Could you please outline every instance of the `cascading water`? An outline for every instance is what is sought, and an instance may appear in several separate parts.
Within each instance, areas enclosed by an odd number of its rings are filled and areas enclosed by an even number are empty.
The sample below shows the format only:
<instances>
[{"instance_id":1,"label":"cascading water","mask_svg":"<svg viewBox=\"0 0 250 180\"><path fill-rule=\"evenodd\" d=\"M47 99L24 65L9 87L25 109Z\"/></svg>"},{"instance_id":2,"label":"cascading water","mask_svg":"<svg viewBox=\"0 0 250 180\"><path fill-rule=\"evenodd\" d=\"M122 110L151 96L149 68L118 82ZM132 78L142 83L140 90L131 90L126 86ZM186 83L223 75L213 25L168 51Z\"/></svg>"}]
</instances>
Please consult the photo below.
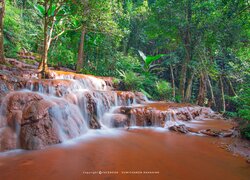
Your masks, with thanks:
<instances>
[{"instance_id":1,"label":"cascading water","mask_svg":"<svg viewBox=\"0 0 250 180\"><path fill-rule=\"evenodd\" d=\"M109 122L118 114L113 113L113 109L118 109L120 105L127 106L136 103L135 96L132 97L122 97L122 92L110 91L104 80L92 76L71 74L55 74L55 78L44 80L34 79L28 80L25 85L25 88L19 91L8 93L6 97L2 100L0 111L0 144L2 150L2 147L6 148L6 143L9 143L7 149L18 148L24 148L28 146L28 149L39 149L47 145L66 141L66 140L74 138L87 132L89 128L95 129L100 128L110 128L114 126ZM6 142L10 139L15 139L10 142ZM45 140L45 138L52 139L50 140Z\"/></svg>"},{"instance_id":2,"label":"cascading water","mask_svg":"<svg viewBox=\"0 0 250 180\"><path fill-rule=\"evenodd\" d=\"M160 127L166 127L184 118L191 120L193 119L192 113L192 108L167 109L159 109L149 102L143 94L123 91L114 91L103 79L88 75L82 75L71 73L66 73L53 71L53 78L45 80L33 79L26 81L24 88L18 91L10 92L2 101L0 111L0 141L1 149L11 149L16 148L39 149L43 148L48 145L62 142L77 137L86 133L90 129L107 129L115 127L147 126ZM8 142L6 139L12 139Z\"/></svg>"}]
</instances>

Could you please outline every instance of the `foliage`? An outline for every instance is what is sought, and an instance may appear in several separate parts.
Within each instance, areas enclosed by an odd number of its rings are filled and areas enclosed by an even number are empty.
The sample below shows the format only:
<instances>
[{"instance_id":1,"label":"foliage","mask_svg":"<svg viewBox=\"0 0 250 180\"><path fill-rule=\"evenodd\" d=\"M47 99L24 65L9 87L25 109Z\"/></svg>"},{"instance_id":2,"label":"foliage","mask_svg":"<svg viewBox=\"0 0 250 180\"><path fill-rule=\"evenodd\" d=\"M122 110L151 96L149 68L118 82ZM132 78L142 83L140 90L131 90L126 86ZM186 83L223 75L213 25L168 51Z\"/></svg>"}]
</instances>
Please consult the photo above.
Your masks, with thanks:
<instances>
[{"instance_id":1,"label":"foliage","mask_svg":"<svg viewBox=\"0 0 250 180\"><path fill-rule=\"evenodd\" d=\"M127 55L127 56L122 53L118 52L117 52L114 57L115 59L115 64L117 69L121 70L126 71L141 72L141 64L139 60L140 59L136 57L131 55Z\"/></svg>"},{"instance_id":2,"label":"foliage","mask_svg":"<svg viewBox=\"0 0 250 180\"><path fill-rule=\"evenodd\" d=\"M241 93L239 97L240 102L240 106L238 108L238 112L239 116L245 120L245 122L242 126L241 129L241 133L245 138L250 139L250 85L249 83Z\"/></svg>"},{"instance_id":3,"label":"foliage","mask_svg":"<svg viewBox=\"0 0 250 180\"><path fill-rule=\"evenodd\" d=\"M250 140L250 125L249 121L247 122L245 122L244 125L242 125L240 129L241 133L242 136L247 139Z\"/></svg>"},{"instance_id":4,"label":"foliage","mask_svg":"<svg viewBox=\"0 0 250 180\"><path fill-rule=\"evenodd\" d=\"M230 111L226 112L226 115L230 117L239 117L243 120L240 123L240 128L242 136L248 139L250 139L250 84L244 84L246 85L242 85L242 87L237 96L232 97L228 97L229 102L235 106L236 108L233 112L232 109L230 113Z\"/></svg>"},{"instance_id":5,"label":"foliage","mask_svg":"<svg viewBox=\"0 0 250 180\"><path fill-rule=\"evenodd\" d=\"M20 8L20 7L11 3L11 1L6 1L6 9L4 21L4 32L5 40L4 44L5 48L5 55L8 57L17 57L17 53L21 51L23 48L30 51L37 51L39 44L38 45L39 39L39 34L41 31L41 22L40 22L38 17L34 11L34 10L29 7L24 8Z\"/></svg>"},{"instance_id":6,"label":"foliage","mask_svg":"<svg viewBox=\"0 0 250 180\"><path fill-rule=\"evenodd\" d=\"M69 67L73 68L75 63L76 55L70 49L64 48L66 47L62 44L58 44L58 46L52 50L49 54L49 58L51 59L50 65L53 66L58 66Z\"/></svg>"},{"instance_id":7,"label":"foliage","mask_svg":"<svg viewBox=\"0 0 250 180\"><path fill-rule=\"evenodd\" d=\"M125 90L132 90L136 91L140 90L140 89L142 86L142 78L135 73L131 71L127 71L127 72L120 70L122 71L118 71L119 74L122 79L125 86Z\"/></svg>"},{"instance_id":8,"label":"foliage","mask_svg":"<svg viewBox=\"0 0 250 180\"><path fill-rule=\"evenodd\" d=\"M160 59L162 57L166 55L164 54L160 54L153 56L146 56L142 51L138 51L144 62L144 66L145 70L149 70L150 69L150 65L155 61Z\"/></svg>"},{"instance_id":9,"label":"foliage","mask_svg":"<svg viewBox=\"0 0 250 180\"><path fill-rule=\"evenodd\" d=\"M167 82L163 80L156 82L156 91L158 99L163 100L167 100L171 99L172 88L170 84L170 83Z\"/></svg>"}]
</instances>

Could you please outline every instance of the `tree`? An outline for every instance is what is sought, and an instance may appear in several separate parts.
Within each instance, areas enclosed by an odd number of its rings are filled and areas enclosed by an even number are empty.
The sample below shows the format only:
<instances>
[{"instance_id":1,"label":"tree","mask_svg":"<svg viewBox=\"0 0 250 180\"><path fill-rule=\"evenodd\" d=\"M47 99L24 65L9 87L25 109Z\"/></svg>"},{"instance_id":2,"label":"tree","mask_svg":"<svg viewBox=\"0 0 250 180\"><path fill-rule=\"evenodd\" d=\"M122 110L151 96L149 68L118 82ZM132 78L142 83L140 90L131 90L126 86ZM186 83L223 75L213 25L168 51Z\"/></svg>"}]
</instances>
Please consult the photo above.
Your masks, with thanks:
<instances>
[{"instance_id":1,"label":"tree","mask_svg":"<svg viewBox=\"0 0 250 180\"><path fill-rule=\"evenodd\" d=\"M38 2L38 3L35 7L38 11L40 15L44 22L43 31L44 35L43 36L43 48L42 59L39 65L38 70L43 73L43 77L48 70L48 63L47 65L48 59L48 52L51 45L52 41L56 39L63 34L66 30L65 21L67 21L67 11L68 9L67 4L68 0L43 0ZM59 31L55 36L54 34L55 28L56 28L60 29L60 33ZM61 28L58 27L60 26Z\"/></svg>"},{"instance_id":2,"label":"tree","mask_svg":"<svg viewBox=\"0 0 250 180\"><path fill-rule=\"evenodd\" d=\"M103 1L95 0L87 1L89 0L84 0L79 3L80 4L77 15L78 16L79 16L78 22L79 21L81 25L81 33L79 43L78 52L77 65L76 69L79 73L82 68L83 68L85 55L84 48L85 37L87 33L102 34L110 36L122 36L121 32L118 27L117 23L114 21L112 7L114 2L110 0Z\"/></svg>"},{"instance_id":3,"label":"tree","mask_svg":"<svg viewBox=\"0 0 250 180\"><path fill-rule=\"evenodd\" d=\"M3 30L4 26L3 23L5 8L5 2L4 0L0 0L0 63L5 63L4 52L4 37Z\"/></svg>"}]
</instances>

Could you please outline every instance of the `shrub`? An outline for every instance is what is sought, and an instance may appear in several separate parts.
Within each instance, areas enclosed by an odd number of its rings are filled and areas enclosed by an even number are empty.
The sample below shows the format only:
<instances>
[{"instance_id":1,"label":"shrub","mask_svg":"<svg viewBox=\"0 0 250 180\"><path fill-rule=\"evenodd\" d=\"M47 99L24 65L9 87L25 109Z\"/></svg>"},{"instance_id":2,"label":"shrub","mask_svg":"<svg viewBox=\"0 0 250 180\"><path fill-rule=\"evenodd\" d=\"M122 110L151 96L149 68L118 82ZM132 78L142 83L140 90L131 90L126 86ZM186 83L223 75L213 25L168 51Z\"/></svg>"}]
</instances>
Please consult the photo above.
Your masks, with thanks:
<instances>
[{"instance_id":1,"label":"shrub","mask_svg":"<svg viewBox=\"0 0 250 180\"><path fill-rule=\"evenodd\" d=\"M142 79L143 81L142 77L135 73L131 71L125 71L127 72L120 70L122 71L118 71L118 72L120 75L125 86L125 89L123 90L126 90L139 91L142 86Z\"/></svg>"},{"instance_id":2,"label":"shrub","mask_svg":"<svg viewBox=\"0 0 250 180\"><path fill-rule=\"evenodd\" d=\"M249 121L245 121L244 125L241 125L240 128L241 135L245 138L249 140L250 140L250 125Z\"/></svg>"},{"instance_id":3,"label":"shrub","mask_svg":"<svg viewBox=\"0 0 250 180\"><path fill-rule=\"evenodd\" d=\"M5 13L4 22L4 43L5 53L6 57L17 57L17 53L23 48L27 49L29 51L33 51L33 52L37 50L37 48L39 40L39 34L40 36L42 31L41 25L42 23L40 19L31 7L30 8L32 9L26 9L22 11L15 3L11 3L11 1L6 1Z\"/></svg>"},{"instance_id":4,"label":"shrub","mask_svg":"<svg viewBox=\"0 0 250 180\"><path fill-rule=\"evenodd\" d=\"M250 139L250 84L248 83L247 83L243 85L241 90L239 91L238 96L231 97L229 100L230 100L230 103L235 105L236 108L237 106L236 113L231 112L227 112L227 115L234 117L236 116L241 118L243 120L241 121L240 122L240 131L242 136L247 139Z\"/></svg>"},{"instance_id":5,"label":"shrub","mask_svg":"<svg viewBox=\"0 0 250 180\"><path fill-rule=\"evenodd\" d=\"M124 55L123 53L119 52L118 52L114 55L115 61L116 70L117 69L124 71L129 71L138 72L138 73L142 71L142 69L141 64L139 60L136 56L128 55Z\"/></svg>"},{"instance_id":6,"label":"shrub","mask_svg":"<svg viewBox=\"0 0 250 180\"><path fill-rule=\"evenodd\" d=\"M50 50L49 53L49 64L52 66L59 66L68 67L74 69L76 56L73 52L61 43L58 43L58 45Z\"/></svg>"},{"instance_id":7,"label":"shrub","mask_svg":"<svg viewBox=\"0 0 250 180\"><path fill-rule=\"evenodd\" d=\"M154 75L148 72L143 72L141 76L143 80L142 84L143 90L147 92L147 93L151 95L147 97L149 97L153 99L155 99L156 91L155 87L155 83L158 79L157 76Z\"/></svg>"},{"instance_id":8,"label":"shrub","mask_svg":"<svg viewBox=\"0 0 250 180\"><path fill-rule=\"evenodd\" d=\"M171 95L172 89L170 83L169 83L165 81L161 80L161 81L156 82L156 92L158 96L158 99L161 100L167 100L171 99L172 95L172 93Z\"/></svg>"}]
</instances>

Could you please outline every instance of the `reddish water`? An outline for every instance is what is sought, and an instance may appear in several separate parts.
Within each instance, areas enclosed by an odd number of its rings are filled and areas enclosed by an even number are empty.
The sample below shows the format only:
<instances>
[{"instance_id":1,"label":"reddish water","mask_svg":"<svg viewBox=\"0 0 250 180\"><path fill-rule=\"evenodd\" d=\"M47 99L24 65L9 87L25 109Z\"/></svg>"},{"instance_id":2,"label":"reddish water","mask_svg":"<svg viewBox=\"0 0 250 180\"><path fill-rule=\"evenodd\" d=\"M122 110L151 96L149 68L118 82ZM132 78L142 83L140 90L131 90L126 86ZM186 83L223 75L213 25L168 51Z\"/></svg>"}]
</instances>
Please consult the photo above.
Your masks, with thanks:
<instances>
[{"instance_id":1,"label":"reddish water","mask_svg":"<svg viewBox=\"0 0 250 180\"><path fill-rule=\"evenodd\" d=\"M62 146L56 146L40 151L25 152L25 153L12 156L0 157L0 179L22 179L26 180L31 179L121 179L165 179L230 179L240 180L249 179L250 175L250 166L242 158L233 156L232 154L218 147L218 142L222 142L226 139L185 135L169 132L158 132L151 129L133 129L128 131L124 131L122 135L115 135L115 137L99 137L95 139L83 140L76 145ZM96 171L113 171L118 174L109 175L104 174L89 175L85 173L93 173ZM126 171L133 171L140 174L121 174ZM145 171L158 173L153 175L141 174Z\"/></svg>"},{"instance_id":2,"label":"reddish water","mask_svg":"<svg viewBox=\"0 0 250 180\"><path fill-rule=\"evenodd\" d=\"M168 103L164 102L153 102L155 103L150 103L146 104L146 108L147 107L155 109L164 111L169 109L170 108L174 108L187 107L192 106L191 104L187 103L181 103L167 102Z\"/></svg>"}]
</instances>

